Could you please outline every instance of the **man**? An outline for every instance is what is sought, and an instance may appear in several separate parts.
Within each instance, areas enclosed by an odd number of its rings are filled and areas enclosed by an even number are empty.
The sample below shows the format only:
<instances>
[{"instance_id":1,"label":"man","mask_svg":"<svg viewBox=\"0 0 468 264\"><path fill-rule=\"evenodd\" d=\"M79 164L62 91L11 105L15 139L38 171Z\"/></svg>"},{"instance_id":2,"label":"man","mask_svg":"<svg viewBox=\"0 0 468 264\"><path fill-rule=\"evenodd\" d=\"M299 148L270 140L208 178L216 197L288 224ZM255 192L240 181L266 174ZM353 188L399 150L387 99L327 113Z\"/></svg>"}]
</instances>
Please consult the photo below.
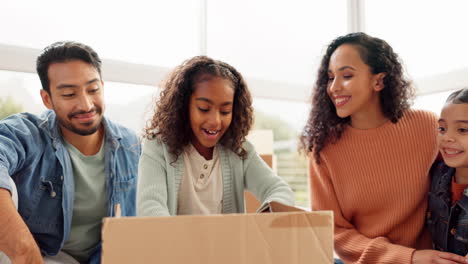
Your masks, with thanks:
<instances>
[{"instance_id":1,"label":"man","mask_svg":"<svg viewBox=\"0 0 468 264\"><path fill-rule=\"evenodd\" d=\"M49 110L40 116L25 113L14 115L0 121L0 249L15 263L43 263L66 262L100 263L100 238L102 217L114 216L114 205L120 204L123 216L135 215L135 204L138 160L141 152L141 145L136 135L128 129L114 123L104 117L103 84L101 77L101 61L96 52L88 46L74 42L57 42L44 49L37 59L37 70L43 88L40 92L44 104ZM16 191L18 195L17 205L13 201Z\"/></svg>"}]
</instances>

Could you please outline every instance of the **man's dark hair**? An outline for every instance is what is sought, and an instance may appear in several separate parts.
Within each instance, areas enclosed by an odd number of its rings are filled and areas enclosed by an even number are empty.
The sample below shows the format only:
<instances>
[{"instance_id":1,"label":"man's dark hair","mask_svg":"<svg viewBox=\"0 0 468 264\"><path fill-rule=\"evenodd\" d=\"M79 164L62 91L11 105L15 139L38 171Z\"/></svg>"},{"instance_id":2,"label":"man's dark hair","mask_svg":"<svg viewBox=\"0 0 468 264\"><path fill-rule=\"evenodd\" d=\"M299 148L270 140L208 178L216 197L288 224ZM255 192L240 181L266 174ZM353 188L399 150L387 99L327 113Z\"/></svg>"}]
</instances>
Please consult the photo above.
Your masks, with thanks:
<instances>
[{"instance_id":1,"label":"man's dark hair","mask_svg":"<svg viewBox=\"0 0 468 264\"><path fill-rule=\"evenodd\" d=\"M48 77L48 72L49 66L53 63L61 63L75 60L79 60L89 64L93 66L98 72L101 77L101 61L97 53L90 47L84 44L76 42L70 41L59 41L61 42L56 42L46 47L43 51L38 57L36 63L36 69L42 84L43 89L49 93L50 93L50 81Z\"/></svg>"}]
</instances>

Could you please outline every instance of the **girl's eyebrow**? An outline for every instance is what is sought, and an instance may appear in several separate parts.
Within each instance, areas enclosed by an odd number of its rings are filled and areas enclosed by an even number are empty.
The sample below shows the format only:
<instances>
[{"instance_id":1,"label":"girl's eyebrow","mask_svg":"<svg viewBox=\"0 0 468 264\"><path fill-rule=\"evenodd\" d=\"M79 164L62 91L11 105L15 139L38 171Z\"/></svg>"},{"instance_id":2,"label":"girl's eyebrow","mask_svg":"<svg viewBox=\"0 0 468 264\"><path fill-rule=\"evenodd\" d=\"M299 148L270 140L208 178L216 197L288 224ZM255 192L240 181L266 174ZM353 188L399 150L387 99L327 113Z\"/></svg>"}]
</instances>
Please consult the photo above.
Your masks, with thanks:
<instances>
[{"instance_id":1,"label":"girl's eyebrow","mask_svg":"<svg viewBox=\"0 0 468 264\"><path fill-rule=\"evenodd\" d=\"M200 98L196 98L195 100L202 101L206 102L210 104L214 104L215 103L211 100L207 98L203 97L198 97ZM226 105L230 105L234 104L230 101L226 102L225 102L220 105L224 106Z\"/></svg>"},{"instance_id":2,"label":"girl's eyebrow","mask_svg":"<svg viewBox=\"0 0 468 264\"><path fill-rule=\"evenodd\" d=\"M208 103L213 104L213 103L210 99L202 97L197 98L195 100L199 101L203 101Z\"/></svg>"},{"instance_id":3,"label":"girl's eyebrow","mask_svg":"<svg viewBox=\"0 0 468 264\"><path fill-rule=\"evenodd\" d=\"M338 71L342 71L346 69L349 69L355 71L356 69L354 67L350 66L343 66L339 68ZM331 70L329 69L328 68L328 72L331 73Z\"/></svg>"},{"instance_id":4,"label":"girl's eyebrow","mask_svg":"<svg viewBox=\"0 0 468 264\"><path fill-rule=\"evenodd\" d=\"M455 120L455 123L461 123L468 124L468 120ZM441 119L438 120L438 122L445 122L445 120L441 118Z\"/></svg>"}]
</instances>

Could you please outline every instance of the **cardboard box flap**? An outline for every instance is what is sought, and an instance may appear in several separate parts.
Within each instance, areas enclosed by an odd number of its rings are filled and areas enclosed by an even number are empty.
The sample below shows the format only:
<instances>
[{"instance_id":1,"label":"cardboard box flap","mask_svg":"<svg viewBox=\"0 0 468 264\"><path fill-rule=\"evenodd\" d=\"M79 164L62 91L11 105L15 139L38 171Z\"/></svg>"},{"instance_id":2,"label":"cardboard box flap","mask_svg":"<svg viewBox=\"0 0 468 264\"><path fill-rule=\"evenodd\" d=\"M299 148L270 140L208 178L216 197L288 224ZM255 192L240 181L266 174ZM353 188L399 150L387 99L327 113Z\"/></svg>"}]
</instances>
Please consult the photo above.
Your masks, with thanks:
<instances>
[{"instance_id":1,"label":"cardboard box flap","mask_svg":"<svg viewBox=\"0 0 468 264\"><path fill-rule=\"evenodd\" d=\"M262 207L258 209L258 212L263 213L269 213L288 212L304 212L304 210L296 207L287 205L274 201L273 201L263 205Z\"/></svg>"},{"instance_id":2,"label":"cardboard box flap","mask_svg":"<svg viewBox=\"0 0 468 264\"><path fill-rule=\"evenodd\" d=\"M102 236L103 245L102 258L102 264L137 263L200 263L207 264L214 263L251 264L269 263L273 264L320 263L333 263L333 217L331 212L293 212L291 213L257 214L242 214L203 216L105 218L103 223Z\"/></svg>"},{"instance_id":3,"label":"cardboard box flap","mask_svg":"<svg viewBox=\"0 0 468 264\"><path fill-rule=\"evenodd\" d=\"M273 201L269 203L270 208L270 212L302 212L305 211L301 209L296 207L287 205L274 201Z\"/></svg>"}]
</instances>

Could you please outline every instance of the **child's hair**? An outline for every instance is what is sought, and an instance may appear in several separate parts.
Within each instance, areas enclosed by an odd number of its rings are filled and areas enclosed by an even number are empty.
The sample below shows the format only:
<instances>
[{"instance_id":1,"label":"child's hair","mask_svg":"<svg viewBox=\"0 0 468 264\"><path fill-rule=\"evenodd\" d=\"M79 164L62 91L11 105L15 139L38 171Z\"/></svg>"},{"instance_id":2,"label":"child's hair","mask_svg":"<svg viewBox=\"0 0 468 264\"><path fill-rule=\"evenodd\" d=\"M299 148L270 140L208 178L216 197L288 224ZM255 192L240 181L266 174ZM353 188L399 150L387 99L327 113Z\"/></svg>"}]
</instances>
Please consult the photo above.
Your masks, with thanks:
<instances>
[{"instance_id":1,"label":"child's hair","mask_svg":"<svg viewBox=\"0 0 468 264\"><path fill-rule=\"evenodd\" d=\"M383 80L384 84L384 89L379 93L380 102L384 116L391 120L391 122L396 123L406 110L410 107L414 92L410 82L403 75L403 67L397 55L388 43L381 39L373 37L361 32L357 33L351 33L337 38L330 43L322 60L319 68L316 82L314 88L312 100L312 108L310 112L308 120L300 137L300 148L306 152L313 152L317 163L320 159L320 153L326 144L336 142L341 136L346 126L350 121L350 117L342 118L337 116L335 107L332 101L327 94L329 61L331 56L338 47L344 44L349 44L356 48L365 64L369 66L372 73L376 74L384 72L386 74Z\"/></svg>"},{"instance_id":2,"label":"child's hair","mask_svg":"<svg viewBox=\"0 0 468 264\"><path fill-rule=\"evenodd\" d=\"M190 124L189 109L190 98L194 90L197 83L215 77L220 77L230 81L234 90L234 97L231 124L220 140L220 143L234 152L242 158L246 158L247 152L242 146L253 122L253 114L252 99L246 83L241 74L233 67L226 63L203 56L196 56L186 61L182 64L174 69L163 85L159 101L155 102L155 113L152 118L148 123L145 129L144 137L150 139L156 138L167 144L169 152L174 155L174 162L182 152L184 147L189 144L192 132Z\"/></svg>"},{"instance_id":3,"label":"child's hair","mask_svg":"<svg viewBox=\"0 0 468 264\"><path fill-rule=\"evenodd\" d=\"M468 88L463 88L454 92L449 95L446 101L446 103L459 104L468 103Z\"/></svg>"}]
</instances>

